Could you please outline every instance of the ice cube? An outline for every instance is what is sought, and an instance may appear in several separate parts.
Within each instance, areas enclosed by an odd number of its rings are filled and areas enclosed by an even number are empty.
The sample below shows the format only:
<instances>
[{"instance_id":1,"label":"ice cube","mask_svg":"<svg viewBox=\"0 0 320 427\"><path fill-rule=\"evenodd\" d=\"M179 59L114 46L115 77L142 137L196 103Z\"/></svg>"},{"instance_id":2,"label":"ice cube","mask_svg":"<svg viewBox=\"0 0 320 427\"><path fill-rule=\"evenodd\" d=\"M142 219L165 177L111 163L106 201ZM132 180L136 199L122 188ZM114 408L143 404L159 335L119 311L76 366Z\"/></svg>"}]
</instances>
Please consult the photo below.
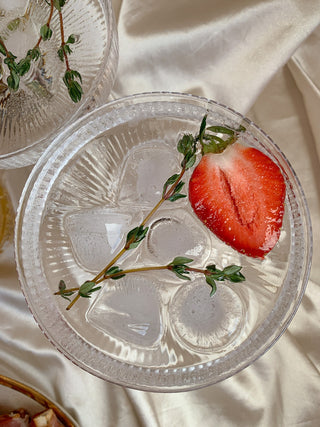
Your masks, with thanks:
<instances>
[{"instance_id":1,"label":"ice cube","mask_svg":"<svg viewBox=\"0 0 320 427\"><path fill-rule=\"evenodd\" d=\"M221 351L225 347L235 341L237 337L243 329L245 320L244 308L241 300L237 293L227 286L221 283L217 283L217 292L212 296L210 296L210 288L205 282L204 278L199 278L186 286L182 287L177 293L171 304L170 315L175 332L179 340L196 351Z\"/></svg>"},{"instance_id":2,"label":"ice cube","mask_svg":"<svg viewBox=\"0 0 320 427\"><path fill-rule=\"evenodd\" d=\"M129 213L118 208L94 208L75 213L69 214L65 219L65 229L70 239L72 247L76 260L83 268L92 272L96 272L100 271L122 246L125 242L125 238L128 232L138 224L140 214L132 209Z\"/></svg>"},{"instance_id":3,"label":"ice cube","mask_svg":"<svg viewBox=\"0 0 320 427\"><path fill-rule=\"evenodd\" d=\"M159 263L166 264L178 256L183 256L191 258L195 261L199 260L204 265L211 252L211 242L208 233L198 223L197 219L184 209L180 209L171 210L162 210L157 213L153 221L150 225L150 229L147 239L147 246L150 253Z\"/></svg>"},{"instance_id":4,"label":"ice cube","mask_svg":"<svg viewBox=\"0 0 320 427\"><path fill-rule=\"evenodd\" d=\"M135 147L129 155L125 162L123 169L123 173L120 180L118 202L122 204L128 204L145 205L149 206L155 204L161 197L164 184L169 177L175 173L179 172L180 168L177 157L168 146L156 144L149 143L147 145Z\"/></svg>"},{"instance_id":5,"label":"ice cube","mask_svg":"<svg viewBox=\"0 0 320 427\"><path fill-rule=\"evenodd\" d=\"M93 305L87 312L87 320L96 328L111 336L139 346L149 347L154 345L161 339L162 333L162 328L160 302L157 286L151 279L138 275L126 276L110 287L106 286L101 291Z\"/></svg>"}]
</instances>

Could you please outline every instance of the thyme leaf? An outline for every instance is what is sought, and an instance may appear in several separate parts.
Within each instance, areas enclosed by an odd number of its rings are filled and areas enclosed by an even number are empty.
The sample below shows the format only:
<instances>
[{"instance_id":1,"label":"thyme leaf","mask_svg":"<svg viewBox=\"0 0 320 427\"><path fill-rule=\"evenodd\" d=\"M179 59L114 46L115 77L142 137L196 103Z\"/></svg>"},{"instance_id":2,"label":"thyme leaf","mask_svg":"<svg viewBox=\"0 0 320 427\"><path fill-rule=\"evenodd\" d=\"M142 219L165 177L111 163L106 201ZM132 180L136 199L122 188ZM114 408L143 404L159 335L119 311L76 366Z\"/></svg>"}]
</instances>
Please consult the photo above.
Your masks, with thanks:
<instances>
[{"instance_id":1,"label":"thyme leaf","mask_svg":"<svg viewBox=\"0 0 320 427\"><path fill-rule=\"evenodd\" d=\"M93 281L86 281L80 286L79 293L80 296L86 298L91 298L91 295L92 293L101 289L101 286L96 286L96 283Z\"/></svg>"},{"instance_id":2,"label":"thyme leaf","mask_svg":"<svg viewBox=\"0 0 320 427\"><path fill-rule=\"evenodd\" d=\"M143 227L145 226L141 225L137 227L136 227L130 231L127 235L126 241L126 245L127 249L132 249L136 248L145 237L147 233L148 229L148 227Z\"/></svg>"}]
</instances>

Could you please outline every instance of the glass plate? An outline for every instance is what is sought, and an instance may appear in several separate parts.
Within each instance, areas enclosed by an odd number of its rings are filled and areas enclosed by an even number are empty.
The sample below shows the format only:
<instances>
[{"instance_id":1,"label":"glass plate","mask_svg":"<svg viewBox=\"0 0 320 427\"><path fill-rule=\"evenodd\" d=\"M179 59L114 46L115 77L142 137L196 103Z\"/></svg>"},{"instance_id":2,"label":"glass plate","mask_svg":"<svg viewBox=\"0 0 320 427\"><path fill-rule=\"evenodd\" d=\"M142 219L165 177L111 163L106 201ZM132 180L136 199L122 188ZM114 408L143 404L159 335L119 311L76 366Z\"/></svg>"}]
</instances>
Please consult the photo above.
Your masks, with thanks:
<instances>
[{"instance_id":1,"label":"glass plate","mask_svg":"<svg viewBox=\"0 0 320 427\"><path fill-rule=\"evenodd\" d=\"M59 17L57 11L54 12L51 24L53 35L50 41L43 41L40 46L43 56L33 64L27 74L21 78L20 89L16 92L10 92L6 87L8 70L3 61L5 56L0 55L0 168L14 168L34 164L44 150L61 130L80 116L105 102L108 98L114 81L118 60L118 39L111 2L107 0L73 0L66 2L63 10L65 38L74 33L76 41L71 47L73 52L69 56L70 68L79 71L82 77L83 96L80 102L74 103L70 98L63 81L65 70L65 64L59 60L57 53L61 42L60 37ZM45 0L26 0L13 9L11 4L0 3L0 34L9 50L15 54L18 60L24 57L29 49L35 45L39 37L39 27L48 20L50 8Z\"/></svg>"},{"instance_id":2,"label":"glass plate","mask_svg":"<svg viewBox=\"0 0 320 427\"><path fill-rule=\"evenodd\" d=\"M109 103L83 118L63 132L46 151L34 168L23 191L16 221L16 257L21 285L32 313L47 337L63 354L84 369L101 378L125 386L152 391L182 391L210 385L229 377L250 364L271 347L287 327L298 307L305 290L310 269L312 246L311 228L308 210L300 183L284 155L268 136L249 120L230 109L213 101L185 94L165 93L151 93L132 96ZM190 282L180 280L170 272L130 274L120 280L107 282L91 299L82 298L67 312L67 300L54 295L62 278L68 288L77 286L90 279L107 264L123 243L127 232L137 225L160 197L163 184L168 177L179 170L181 156L175 147L181 133L197 134L202 117L207 113L209 123L238 128L241 123L248 130L242 137L243 143L257 147L271 157L281 168L287 187L286 206L282 232L278 243L264 260L250 258L238 253L215 237L193 214L187 199L164 203L149 222L150 231L141 244L118 261L119 267L166 264L179 255L194 258L194 265L216 264L219 268L234 263L242 266L246 281L242 283L219 283L215 297L209 298L210 289L203 279L194 276ZM186 183L191 175L184 176Z\"/></svg>"}]
</instances>

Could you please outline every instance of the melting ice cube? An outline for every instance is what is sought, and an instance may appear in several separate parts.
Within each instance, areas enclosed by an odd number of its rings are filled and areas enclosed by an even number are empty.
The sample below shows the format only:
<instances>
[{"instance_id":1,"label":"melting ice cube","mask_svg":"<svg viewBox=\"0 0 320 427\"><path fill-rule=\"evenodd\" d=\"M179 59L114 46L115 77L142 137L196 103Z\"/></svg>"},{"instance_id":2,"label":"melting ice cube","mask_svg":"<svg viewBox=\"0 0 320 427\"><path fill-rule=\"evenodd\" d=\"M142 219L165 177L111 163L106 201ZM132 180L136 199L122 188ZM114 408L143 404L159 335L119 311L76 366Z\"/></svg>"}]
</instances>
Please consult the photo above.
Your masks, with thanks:
<instances>
[{"instance_id":1,"label":"melting ice cube","mask_svg":"<svg viewBox=\"0 0 320 427\"><path fill-rule=\"evenodd\" d=\"M237 294L230 288L222 284L217 285L217 290L213 297L209 296L210 291L208 287L201 278L188 285L181 288L177 293L171 304L170 311L170 315L177 337L187 345L192 347L197 351L202 351L206 350L219 351L232 343L243 329L245 322L244 308L241 300Z\"/></svg>"},{"instance_id":2,"label":"melting ice cube","mask_svg":"<svg viewBox=\"0 0 320 427\"><path fill-rule=\"evenodd\" d=\"M159 143L157 143L134 148L128 157L125 163L122 176L120 180L120 184L118 202L122 204L151 205L158 201L161 197L164 184L169 177L180 170L179 163L176 156L172 152L166 145L159 146Z\"/></svg>"},{"instance_id":3,"label":"melting ice cube","mask_svg":"<svg viewBox=\"0 0 320 427\"><path fill-rule=\"evenodd\" d=\"M180 208L173 210L162 210L158 212L150 226L149 233L147 239L147 246L152 256L156 258L159 263L165 264L171 261L177 256L185 256L195 260L200 260L204 264L211 251L211 242L207 232L199 225L197 219L185 210Z\"/></svg>"},{"instance_id":4,"label":"melting ice cube","mask_svg":"<svg viewBox=\"0 0 320 427\"><path fill-rule=\"evenodd\" d=\"M87 320L96 328L113 337L118 338L133 344L147 347L155 345L160 339L162 334L162 328L160 304L160 300L156 284L151 280L138 275L132 276L129 275L116 282L112 287L105 286L99 294L93 305L87 313Z\"/></svg>"},{"instance_id":5,"label":"melting ice cube","mask_svg":"<svg viewBox=\"0 0 320 427\"><path fill-rule=\"evenodd\" d=\"M73 251L78 263L84 268L92 272L97 272L101 270L112 257L124 242L126 236L129 230L137 225L139 221L139 213L132 211L129 213L116 208L96 208L75 213L68 215L65 220L65 229L71 241Z\"/></svg>"}]
</instances>

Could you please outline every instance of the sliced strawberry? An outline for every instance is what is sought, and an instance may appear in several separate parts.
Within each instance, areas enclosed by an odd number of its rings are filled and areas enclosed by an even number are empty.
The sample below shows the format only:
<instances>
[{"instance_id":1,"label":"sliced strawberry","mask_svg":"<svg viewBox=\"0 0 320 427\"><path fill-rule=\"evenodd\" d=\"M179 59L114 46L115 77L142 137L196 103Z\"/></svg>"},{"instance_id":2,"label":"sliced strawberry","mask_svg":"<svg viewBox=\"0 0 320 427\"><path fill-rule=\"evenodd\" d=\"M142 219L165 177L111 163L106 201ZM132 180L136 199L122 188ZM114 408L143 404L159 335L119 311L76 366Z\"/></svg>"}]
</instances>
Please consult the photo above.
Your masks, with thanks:
<instances>
[{"instance_id":1,"label":"sliced strawberry","mask_svg":"<svg viewBox=\"0 0 320 427\"><path fill-rule=\"evenodd\" d=\"M252 257L262 257L274 247L279 238L284 213L285 183L279 167L267 156L257 149L250 147L246 147L237 142L226 148L223 152L218 154L210 153L204 154L200 162L193 172L189 185L189 199L196 214L199 218L215 235L238 251Z\"/></svg>"}]
</instances>

